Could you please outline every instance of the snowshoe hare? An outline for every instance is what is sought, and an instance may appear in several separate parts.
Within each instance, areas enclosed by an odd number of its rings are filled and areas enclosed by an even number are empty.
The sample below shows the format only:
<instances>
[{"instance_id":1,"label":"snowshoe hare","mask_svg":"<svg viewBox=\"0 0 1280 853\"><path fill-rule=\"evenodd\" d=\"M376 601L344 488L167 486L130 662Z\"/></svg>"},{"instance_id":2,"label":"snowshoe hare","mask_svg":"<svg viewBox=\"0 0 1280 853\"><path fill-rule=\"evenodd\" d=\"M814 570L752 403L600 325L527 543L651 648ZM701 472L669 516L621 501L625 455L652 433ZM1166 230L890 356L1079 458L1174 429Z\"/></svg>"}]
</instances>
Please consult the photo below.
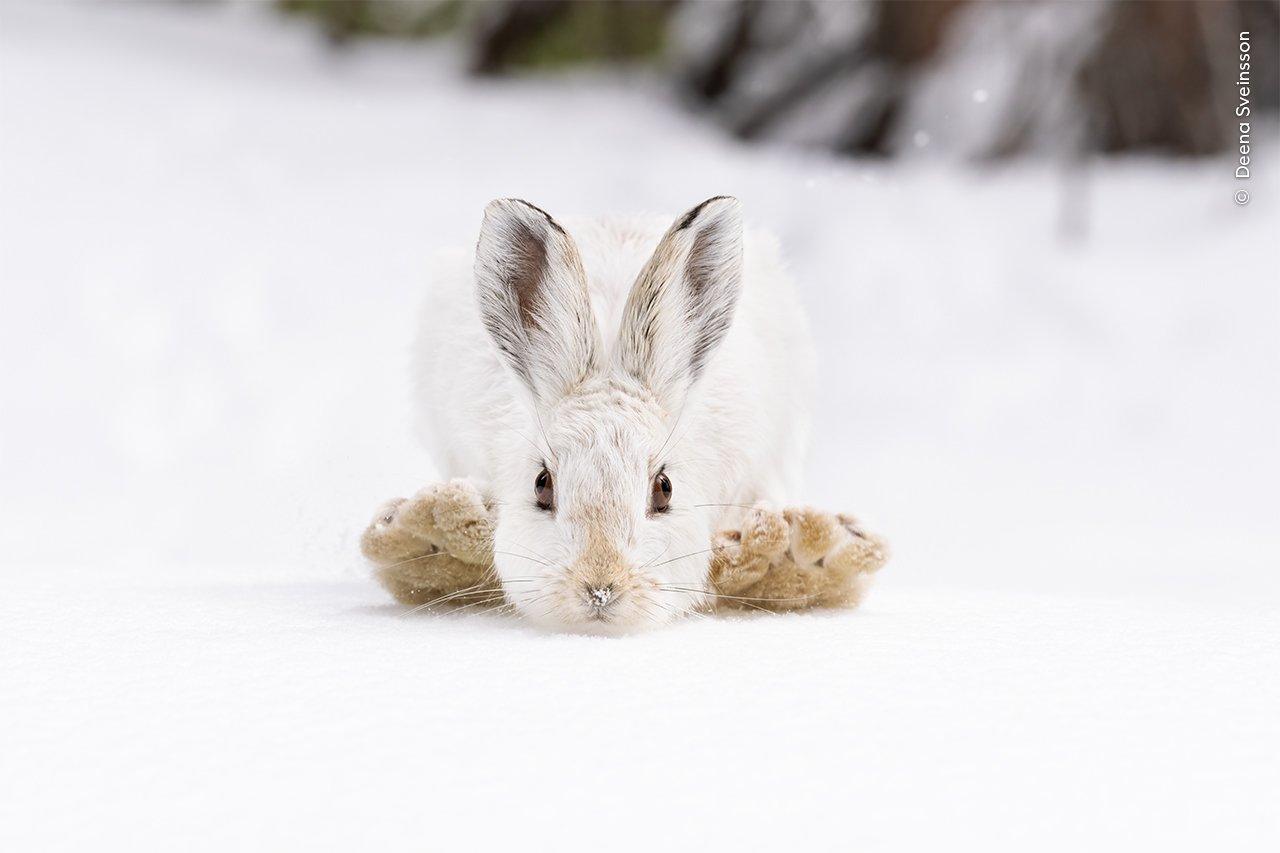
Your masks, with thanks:
<instances>
[{"instance_id":1,"label":"snowshoe hare","mask_svg":"<svg viewBox=\"0 0 1280 853\"><path fill-rule=\"evenodd\" d=\"M441 471L454 480L407 501L388 504L365 535L364 547L388 588L404 602L427 603L445 593L464 601L496 595L534 622L562 628L611 631L651 624L724 600L847 603L857 598L857 578L883 563L882 543L859 530L852 519L802 510L776 511L795 494L805 449L814 360L807 322L771 237L744 229L738 200L715 196L674 220L606 219L560 223L527 201L503 198L487 205L475 255L457 254L437 268L419 339L416 397L422 431ZM790 599L728 593L777 590L800 592ZM779 562L793 567L789 575L765 576Z\"/></svg>"}]
</instances>

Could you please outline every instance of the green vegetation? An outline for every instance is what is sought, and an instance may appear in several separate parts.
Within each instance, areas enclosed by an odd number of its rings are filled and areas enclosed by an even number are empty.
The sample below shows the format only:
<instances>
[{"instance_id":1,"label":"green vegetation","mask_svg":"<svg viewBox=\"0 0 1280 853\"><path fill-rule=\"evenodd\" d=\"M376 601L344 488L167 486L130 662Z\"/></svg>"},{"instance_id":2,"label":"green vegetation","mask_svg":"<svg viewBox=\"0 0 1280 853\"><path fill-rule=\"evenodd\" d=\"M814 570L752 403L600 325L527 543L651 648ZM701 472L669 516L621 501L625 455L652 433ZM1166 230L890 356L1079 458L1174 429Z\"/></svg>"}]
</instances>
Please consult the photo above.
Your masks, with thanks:
<instances>
[{"instance_id":1,"label":"green vegetation","mask_svg":"<svg viewBox=\"0 0 1280 853\"><path fill-rule=\"evenodd\" d=\"M485 74L525 70L556 70L583 63L648 61L661 56L674 0L532 0L523 3L471 2L464 0L277 0L276 6L285 13L309 18L319 23L331 40L340 44L357 37L429 38L458 32L470 50L472 71Z\"/></svg>"},{"instance_id":2,"label":"green vegetation","mask_svg":"<svg viewBox=\"0 0 1280 853\"><path fill-rule=\"evenodd\" d=\"M458 29L466 13L468 4L463 0L276 0L276 6L283 12L311 18L319 22L330 40L340 43L357 36L376 36L406 38L425 38L439 36Z\"/></svg>"}]
</instances>

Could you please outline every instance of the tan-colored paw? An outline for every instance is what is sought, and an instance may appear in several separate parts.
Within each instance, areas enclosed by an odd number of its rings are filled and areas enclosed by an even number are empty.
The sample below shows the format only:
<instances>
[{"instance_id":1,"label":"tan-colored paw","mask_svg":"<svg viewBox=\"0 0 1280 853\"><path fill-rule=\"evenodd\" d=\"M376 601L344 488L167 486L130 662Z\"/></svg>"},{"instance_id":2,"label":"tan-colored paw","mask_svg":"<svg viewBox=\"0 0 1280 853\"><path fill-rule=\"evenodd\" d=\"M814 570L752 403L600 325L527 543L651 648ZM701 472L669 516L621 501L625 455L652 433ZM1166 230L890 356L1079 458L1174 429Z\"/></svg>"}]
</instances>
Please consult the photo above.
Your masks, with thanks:
<instances>
[{"instance_id":1,"label":"tan-colored paw","mask_svg":"<svg viewBox=\"0 0 1280 853\"><path fill-rule=\"evenodd\" d=\"M713 593L733 595L758 582L769 569L769 560L757 554L742 551L742 533L737 530L718 531L713 537L711 559L709 565L709 582Z\"/></svg>"},{"instance_id":2,"label":"tan-colored paw","mask_svg":"<svg viewBox=\"0 0 1280 853\"><path fill-rule=\"evenodd\" d=\"M424 552L431 544L399 523L400 512L407 502L403 499L398 498L384 504L377 512L361 537L361 551L366 558L378 565L386 565Z\"/></svg>"},{"instance_id":3,"label":"tan-colored paw","mask_svg":"<svg viewBox=\"0 0 1280 853\"><path fill-rule=\"evenodd\" d=\"M491 566L493 557L494 518L492 510L486 503L482 494L469 480L455 479L434 488L433 522L442 545L451 553L464 561Z\"/></svg>"},{"instance_id":4,"label":"tan-colored paw","mask_svg":"<svg viewBox=\"0 0 1280 853\"><path fill-rule=\"evenodd\" d=\"M841 514L835 517L849 536L843 543L839 544L828 559L841 561L846 565L848 570L868 574L874 573L884 566L890 558L891 554L887 541L880 537L871 533L853 516Z\"/></svg>"},{"instance_id":5,"label":"tan-colored paw","mask_svg":"<svg viewBox=\"0 0 1280 853\"><path fill-rule=\"evenodd\" d=\"M501 598L501 593L488 567L462 562L446 552L436 551L418 555L378 568L374 574L381 584L401 603L418 606L431 605L450 607Z\"/></svg>"},{"instance_id":6,"label":"tan-colored paw","mask_svg":"<svg viewBox=\"0 0 1280 853\"><path fill-rule=\"evenodd\" d=\"M465 562L489 565L492 560L493 514L477 488L468 480L456 479L446 483L433 484L423 488L411 498L400 502L387 518L387 524L447 551Z\"/></svg>"},{"instance_id":7,"label":"tan-colored paw","mask_svg":"<svg viewBox=\"0 0 1280 853\"><path fill-rule=\"evenodd\" d=\"M434 484L423 488L407 500L403 500L397 508L392 523L424 540L438 545L442 543L442 537L435 520L435 510L440 484Z\"/></svg>"},{"instance_id":8,"label":"tan-colored paw","mask_svg":"<svg viewBox=\"0 0 1280 853\"><path fill-rule=\"evenodd\" d=\"M713 591L725 595L733 595L759 582L774 561L780 558L787 548L789 535L787 524L782 514L763 504L758 504L747 512L740 529L719 531L713 537L713 548L709 577Z\"/></svg>"},{"instance_id":9,"label":"tan-colored paw","mask_svg":"<svg viewBox=\"0 0 1280 853\"><path fill-rule=\"evenodd\" d=\"M772 541L772 554L767 569L748 586L733 590L733 599L723 595L722 603L768 610L792 610L812 607L855 606L864 593L871 574L882 566L888 557L887 547L882 540L869 534L851 516L835 515L810 508L790 508L779 514L785 525L782 548Z\"/></svg>"},{"instance_id":10,"label":"tan-colored paw","mask_svg":"<svg viewBox=\"0 0 1280 853\"><path fill-rule=\"evenodd\" d=\"M840 523L853 537L851 544L852 558L857 560L861 571L872 573L879 570L891 558L891 552L886 540L868 531L854 516L838 513L837 518Z\"/></svg>"},{"instance_id":11,"label":"tan-colored paw","mask_svg":"<svg viewBox=\"0 0 1280 853\"><path fill-rule=\"evenodd\" d=\"M871 574L885 564L888 558L888 549L883 540L870 534L853 516L841 514L835 515L808 508L789 514L792 525L792 551L798 566L812 574L812 587L819 606L855 606L868 588Z\"/></svg>"},{"instance_id":12,"label":"tan-colored paw","mask_svg":"<svg viewBox=\"0 0 1280 853\"><path fill-rule=\"evenodd\" d=\"M375 577L399 601L405 604L450 606L473 603L499 597L492 575L491 531L487 534L479 525L487 520L487 512L478 501L478 492L468 484L450 483L425 488L409 499L398 499L388 502L381 507L361 538L361 553L375 565Z\"/></svg>"},{"instance_id":13,"label":"tan-colored paw","mask_svg":"<svg viewBox=\"0 0 1280 853\"><path fill-rule=\"evenodd\" d=\"M789 526L784 514L763 503L759 503L747 512L741 527L741 546L744 553L765 558L771 561L781 556L787 550L789 539Z\"/></svg>"},{"instance_id":14,"label":"tan-colored paw","mask_svg":"<svg viewBox=\"0 0 1280 853\"><path fill-rule=\"evenodd\" d=\"M834 515L808 507L784 509L783 515L789 526L791 552L796 563L800 565L816 564L843 539L842 533L846 534Z\"/></svg>"}]
</instances>

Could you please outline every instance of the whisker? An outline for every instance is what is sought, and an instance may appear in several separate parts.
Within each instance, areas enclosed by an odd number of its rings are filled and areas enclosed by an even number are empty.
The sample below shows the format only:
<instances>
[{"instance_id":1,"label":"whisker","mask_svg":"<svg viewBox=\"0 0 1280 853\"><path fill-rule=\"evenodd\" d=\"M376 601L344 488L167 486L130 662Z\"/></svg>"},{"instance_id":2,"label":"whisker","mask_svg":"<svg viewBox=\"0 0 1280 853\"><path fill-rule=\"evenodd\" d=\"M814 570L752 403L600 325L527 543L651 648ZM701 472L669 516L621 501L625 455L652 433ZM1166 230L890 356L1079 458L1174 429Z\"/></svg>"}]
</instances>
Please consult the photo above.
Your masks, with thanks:
<instances>
[{"instance_id":1,"label":"whisker","mask_svg":"<svg viewBox=\"0 0 1280 853\"><path fill-rule=\"evenodd\" d=\"M647 608L640 607L639 609L641 613L647 617L649 621L656 625L659 625L663 623L663 619L661 618L661 614L655 613Z\"/></svg>"},{"instance_id":2,"label":"whisker","mask_svg":"<svg viewBox=\"0 0 1280 853\"><path fill-rule=\"evenodd\" d=\"M775 598L740 596L719 593L711 590L702 590L671 585L663 585L661 589L678 592L702 594L733 600L741 601L774 602L779 603L808 601L820 597L822 593L814 593L804 596L784 598Z\"/></svg>"},{"instance_id":3,"label":"whisker","mask_svg":"<svg viewBox=\"0 0 1280 853\"><path fill-rule=\"evenodd\" d=\"M555 562L546 556L522 543L511 543L513 547L519 547L530 554L543 560L549 565Z\"/></svg>"},{"instance_id":4,"label":"whisker","mask_svg":"<svg viewBox=\"0 0 1280 853\"><path fill-rule=\"evenodd\" d=\"M505 606L507 602L500 597L484 599L461 606L453 610L453 614L459 614L472 607L490 605L487 609L467 615L472 616L482 615L497 607Z\"/></svg>"},{"instance_id":5,"label":"whisker","mask_svg":"<svg viewBox=\"0 0 1280 853\"><path fill-rule=\"evenodd\" d=\"M527 606L530 606L544 600L555 592L553 589L548 591L545 591L531 599L521 602Z\"/></svg>"},{"instance_id":6,"label":"whisker","mask_svg":"<svg viewBox=\"0 0 1280 853\"><path fill-rule=\"evenodd\" d=\"M747 600L742 600L736 605L743 607L762 613L772 613L773 611ZM705 618L710 618L709 614L701 614ZM714 605L706 605L709 607L714 608ZM705 594L715 595L715 593L707 593ZM692 609L688 612L694 612Z\"/></svg>"},{"instance_id":7,"label":"whisker","mask_svg":"<svg viewBox=\"0 0 1280 853\"><path fill-rule=\"evenodd\" d=\"M515 607L514 603L506 602L494 606L472 615L478 617L495 614L503 616L515 615L519 618L524 619L523 615Z\"/></svg>"},{"instance_id":8,"label":"whisker","mask_svg":"<svg viewBox=\"0 0 1280 853\"><path fill-rule=\"evenodd\" d=\"M432 606L463 596L471 594L481 594L495 592L503 592L502 581L490 570L483 575L479 581L467 587L443 595L415 607L400 616L406 616ZM505 582L530 582L538 579L534 576L511 578ZM495 584L499 586L486 589L481 588L486 584Z\"/></svg>"},{"instance_id":9,"label":"whisker","mask_svg":"<svg viewBox=\"0 0 1280 853\"><path fill-rule=\"evenodd\" d=\"M636 572L641 572L649 567L658 559L665 555L670 549L670 542L665 549L661 552L642 565L636 568Z\"/></svg>"},{"instance_id":10,"label":"whisker","mask_svg":"<svg viewBox=\"0 0 1280 853\"><path fill-rule=\"evenodd\" d=\"M429 601L414 607L408 611L398 615L402 618L444 603L467 596L497 593L505 595L505 584L532 583L544 580L536 576L516 577L499 579L491 573L475 584L437 597ZM482 588L486 582L499 584L495 587ZM454 612L465 609L465 607L457 607ZM483 601L491 601L491 598Z\"/></svg>"},{"instance_id":11,"label":"whisker","mask_svg":"<svg viewBox=\"0 0 1280 853\"><path fill-rule=\"evenodd\" d=\"M415 607L407 613L401 615L407 615L441 602L460 596L475 592L475 593L484 592L481 588L486 582L492 582L493 579L486 577L477 583L459 590L443 594L429 601Z\"/></svg>"},{"instance_id":12,"label":"whisker","mask_svg":"<svg viewBox=\"0 0 1280 853\"><path fill-rule=\"evenodd\" d=\"M682 406L672 427L660 448L658 452L653 455L655 459L659 458L679 425L687 408L686 406Z\"/></svg>"},{"instance_id":13,"label":"whisker","mask_svg":"<svg viewBox=\"0 0 1280 853\"><path fill-rule=\"evenodd\" d=\"M655 568L683 559L690 557L713 552L727 549L733 547L740 547L740 543L732 543L734 544L723 546L718 546L689 553L658 563L653 566Z\"/></svg>"},{"instance_id":14,"label":"whisker","mask_svg":"<svg viewBox=\"0 0 1280 853\"><path fill-rule=\"evenodd\" d=\"M657 599L652 599L653 603L660 607L677 616L691 615L701 619L708 618L706 614L699 612L693 608L678 608L672 605L669 605Z\"/></svg>"},{"instance_id":15,"label":"whisker","mask_svg":"<svg viewBox=\"0 0 1280 853\"><path fill-rule=\"evenodd\" d=\"M538 557L521 554L515 552L494 550L493 554L497 554L511 556L525 559L537 562L547 566L552 565L549 562Z\"/></svg>"},{"instance_id":16,"label":"whisker","mask_svg":"<svg viewBox=\"0 0 1280 853\"><path fill-rule=\"evenodd\" d=\"M419 561L431 558L445 556L453 556L448 551L440 550L428 554L424 554L387 565L380 565L379 568L384 569L391 569Z\"/></svg>"},{"instance_id":17,"label":"whisker","mask_svg":"<svg viewBox=\"0 0 1280 853\"><path fill-rule=\"evenodd\" d=\"M511 427L506 427L509 431L513 432L523 439L538 452L539 456L548 455L554 457L551 453L549 447L540 448L531 440L521 432Z\"/></svg>"},{"instance_id":18,"label":"whisker","mask_svg":"<svg viewBox=\"0 0 1280 853\"><path fill-rule=\"evenodd\" d=\"M545 427L542 421L540 412L535 409L534 413L548 453L558 468L559 462L554 452L551 448L549 439L546 434Z\"/></svg>"},{"instance_id":19,"label":"whisker","mask_svg":"<svg viewBox=\"0 0 1280 853\"><path fill-rule=\"evenodd\" d=\"M464 596L497 593L503 592L500 587L496 588L482 589L477 585L441 596L419 605L400 615L400 619L420 611Z\"/></svg>"}]
</instances>

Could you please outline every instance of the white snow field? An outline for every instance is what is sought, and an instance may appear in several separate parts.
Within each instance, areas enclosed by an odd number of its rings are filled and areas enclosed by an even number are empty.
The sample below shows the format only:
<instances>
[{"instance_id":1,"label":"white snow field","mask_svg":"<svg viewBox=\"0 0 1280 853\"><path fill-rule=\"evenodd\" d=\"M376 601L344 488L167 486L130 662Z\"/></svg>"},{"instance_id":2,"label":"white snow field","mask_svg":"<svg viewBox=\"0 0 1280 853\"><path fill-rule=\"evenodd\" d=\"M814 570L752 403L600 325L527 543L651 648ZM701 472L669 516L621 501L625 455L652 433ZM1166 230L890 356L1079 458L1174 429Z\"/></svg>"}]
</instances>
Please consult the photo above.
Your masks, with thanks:
<instances>
[{"instance_id":1,"label":"white snow field","mask_svg":"<svg viewBox=\"0 0 1280 853\"><path fill-rule=\"evenodd\" d=\"M1116 159L1070 170L1046 163L978 167L929 150L894 165L838 160L794 148L744 148L672 104L655 81L598 74L487 82L463 79L449 46L375 44L332 55L308 28L251 7L8 4L0 12L0 850L439 849L1280 850L1280 430L1279 148L1266 127L1247 208L1234 205L1231 163ZM823 362L809 489L813 504L860 513L895 544L895 556L861 611L695 620L619 639L544 634L493 616L406 616L367 577L355 540L376 505L435 476L410 434L407 373L410 334L432 250L473 242L484 202L495 196L525 196L553 212L676 211L725 191L781 236L810 309Z\"/></svg>"}]
</instances>

